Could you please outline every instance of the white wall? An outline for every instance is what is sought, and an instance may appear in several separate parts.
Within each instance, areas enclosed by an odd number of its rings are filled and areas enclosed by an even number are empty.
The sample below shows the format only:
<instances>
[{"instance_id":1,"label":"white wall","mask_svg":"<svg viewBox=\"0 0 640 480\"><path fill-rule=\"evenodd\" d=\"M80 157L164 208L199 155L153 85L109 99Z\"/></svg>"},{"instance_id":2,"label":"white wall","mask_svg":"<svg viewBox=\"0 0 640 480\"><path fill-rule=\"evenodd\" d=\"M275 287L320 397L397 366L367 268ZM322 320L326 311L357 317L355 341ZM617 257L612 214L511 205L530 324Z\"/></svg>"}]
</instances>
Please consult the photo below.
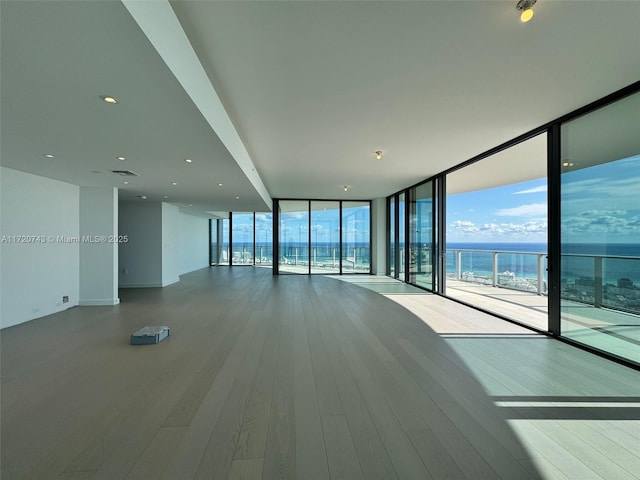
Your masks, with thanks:
<instances>
[{"instance_id":1,"label":"white wall","mask_svg":"<svg viewBox=\"0 0 640 480\"><path fill-rule=\"evenodd\" d=\"M372 202L372 273L378 275L386 275L386 244L387 240L386 229L386 198L375 198Z\"/></svg>"},{"instance_id":2,"label":"white wall","mask_svg":"<svg viewBox=\"0 0 640 480\"><path fill-rule=\"evenodd\" d=\"M118 190L110 187L80 187L80 234L81 238L80 249L80 305L114 305L119 303L118 290Z\"/></svg>"},{"instance_id":3,"label":"white wall","mask_svg":"<svg viewBox=\"0 0 640 480\"><path fill-rule=\"evenodd\" d=\"M209 266L209 219L188 214L181 212L180 217L179 243L180 255L180 275Z\"/></svg>"},{"instance_id":4,"label":"white wall","mask_svg":"<svg viewBox=\"0 0 640 480\"><path fill-rule=\"evenodd\" d=\"M161 287L163 282L162 273L162 204L158 202L121 202L119 206L118 229L119 235L127 236L128 242L119 244L119 287Z\"/></svg>"},{"instance_id":5,"label":"white wall","mask_svg":"<svg viewBox=\"0 0 640 480\"><path fill-rule=\"evenodd\" d=\"M0 314L0 327L4 328L69 308L79 303L79 187L6 168L0 166L0 237L4 238L0 254L1 299ZM37 236L38 241L29 243L12 243L12 236ZM68 296L68 303L63 303L63 296Z\"/></svg>"},{"instance_id":6,"label":"white wall","mask_svg":"<svg viewBox=\"0 0 640 480\"><path fill-rule=\"evenodd\" d=\"M179 246L180 214L178 207L166 203L162 203L162 277L162 286L166 286L179 281L179 269L180 265Z\"/></svg>"},{"instance_id":7,"label":"white wall","mask_svg":"<svg viewBox=\"0 0 640 480\"><path fill-rule=\"evenodd\" d=\"M119 236L128 235L128 242L119 244L119 284L120 288L141 287L163 287L179 281L179 275L209 266L208 247L208 219L180 212L178 207L170 204L157 202L121 202L119 206Z\"/></svg>"}]
</instances>

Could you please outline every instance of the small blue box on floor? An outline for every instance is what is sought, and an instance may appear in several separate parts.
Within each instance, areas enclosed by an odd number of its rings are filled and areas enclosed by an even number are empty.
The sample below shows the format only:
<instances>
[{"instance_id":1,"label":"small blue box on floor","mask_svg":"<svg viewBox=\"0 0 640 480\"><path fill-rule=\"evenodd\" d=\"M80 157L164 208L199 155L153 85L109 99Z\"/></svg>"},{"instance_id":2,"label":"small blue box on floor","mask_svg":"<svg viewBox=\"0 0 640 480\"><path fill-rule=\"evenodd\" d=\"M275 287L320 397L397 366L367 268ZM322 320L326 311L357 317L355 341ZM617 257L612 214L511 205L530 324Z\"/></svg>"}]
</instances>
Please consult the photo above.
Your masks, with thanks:
<instances>
[{"instance_id":1,"label":"small blue box on floor","mask_svg":"<svg viewBox=\"0 0 640 480\"><path fill-rule=\"evenodd\" d=\"M131 334L131 344L134 345L157 344L165 338L169 336L170 330L168 326L146 326Z\"/></svg>"}]
</instances>

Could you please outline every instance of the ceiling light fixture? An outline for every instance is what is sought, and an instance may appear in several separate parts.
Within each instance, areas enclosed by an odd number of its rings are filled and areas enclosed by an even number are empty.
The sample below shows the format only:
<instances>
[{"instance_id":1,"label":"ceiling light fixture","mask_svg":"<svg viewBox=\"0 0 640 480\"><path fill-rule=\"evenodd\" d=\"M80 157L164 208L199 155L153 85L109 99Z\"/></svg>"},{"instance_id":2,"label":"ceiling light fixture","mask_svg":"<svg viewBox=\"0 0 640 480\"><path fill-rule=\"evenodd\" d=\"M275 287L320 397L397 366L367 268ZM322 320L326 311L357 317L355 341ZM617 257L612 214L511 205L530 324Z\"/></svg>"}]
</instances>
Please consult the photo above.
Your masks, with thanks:
<instances>
[{"instance_id":1,"label":"ceiling light fixture","mask_svg":"<svg viewBox=\"0 0 640 480\"><path fill-rule=\"evenodd\" d=\"M534 12L532 8L536 3L537 0L518 0L516 7L517 10L522 12L520 18L523 23L530 21L534 15Z\"/></svg>"},{"instance_id":2,"label":"ceiling light fixture","mask_svg":"<svg viewBox=\"0 0 640 480\"><path fill-rule=\"evenodd\" d=\"M48 154L43 154L44 157L49 158L54 158L54 155L50 153L46 153Z\"/></svg>"},{"instance_id":3,"label":"ceiling light fixture","mask_svg":"<svg viewBox=\"0 0 640 480\"><path fill-rule=\"evenodd\" d=\"M217 184L219 187L223 186L223 183L219 183Z\"/></svg>"},{"instance_id":4,"label":"ceiling light fixture","mask_svg":"<svg viewBox=\"0 0 640 480\"><path fill-rule=\"evenodd\" d=\"M125 161L126 159L126 157L122 155L118 155L117 157L116 155L116 159L120 161Z\"/></svg>"},{"instance_id":5,"label":"ceiling light fixture","mask_svg":"<svg viewBox=\"0 0 640 480\"><path fill-rule=\"evenodd\" d=\"M123 184L127 185L130 183L128 181L124 181Z\"/></svg>"},{"instance_id":6,"label":"ceiling light fixture","mask_svg":"<svg viewBox=\"0 0 640 480\"><path fill-rule=\"evenodd\" d=\"M240 199L240 197L238 196L235 197L236 199Z\"/></svg>"},{"instance_id":7,"label":"ceiling light fixture","mask_svg":"<svg viewBox=\"0 0 640 480\"><path fill-rule=\"evenodd\" d=\"M177 184L177 182L172 182L171 184L172 186L176 186Z\"/></svg>"},{"instance_id":8,"label":"ceiling light fixture","mask_svg":"<svg viewBox=\"0 0 640 480\"><path fill-rule=\"evenodd\" d=\"M378 161L379 160L382 158L382 151L376 151L375 153L375 157Z\"/></svg>"},{"instance_id":9,"label":"ceiling light fixture","mask_svg":"<svg viewBox=\"0 0 640 480\"><path fill-rule=\"evenodd\" d=\"M575 163L566 161L562 163L563 167L570 167L574 165L574 164Z\"/></svg>"},{"instance_id":10,"label":"ceiling light fixture","mask_svg":"<svg viewBox=\"0 0 640 480\"><path fill-rule=\"evenodd\" d=\"M347 192L350 186L348 185L344 185L343 188L344 191Z\"/></svg>"},{"instance_id":11,"label":"ceiling light fixture","mask_svg":"<svg viewBox=\"0 0 640 480\"><path fill-rule=\"evenodd\" d=\"M193 160L188 158L185 158L184 161L189 164L193 163Z\"/></svg>"},{"instance_id":12,"label":"ceiling light fixture","mask_svg":"<svg viewBox=\"0 0 640 480\"><path fill-rule=\"evenodd\" d=\"M111 104L117 104L118 102L118 100L114 97L107 95L103 95L99 97L105 102Z\"/></svg>"},{"instance_id":13,"label":"ceiling light fixture","mask_svg":"<svg viewBox=\"0 0 640 480\"><path fill-rule=\"evenodd\" d=\"M140 196L137 197L143 200L146 200L147 198L147 196L142 195Z\"/></svg>"}]
</instances>

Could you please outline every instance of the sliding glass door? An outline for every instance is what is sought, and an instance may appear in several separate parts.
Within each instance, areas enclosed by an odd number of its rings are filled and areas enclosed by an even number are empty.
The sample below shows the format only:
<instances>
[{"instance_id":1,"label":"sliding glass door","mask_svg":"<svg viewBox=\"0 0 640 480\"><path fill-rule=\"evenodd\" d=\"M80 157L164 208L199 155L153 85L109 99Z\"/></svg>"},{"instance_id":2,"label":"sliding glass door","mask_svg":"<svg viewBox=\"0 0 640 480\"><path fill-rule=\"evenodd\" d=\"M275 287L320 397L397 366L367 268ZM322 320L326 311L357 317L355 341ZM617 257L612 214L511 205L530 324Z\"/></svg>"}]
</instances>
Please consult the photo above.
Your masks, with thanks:
<instances>
[{"instance_id":1,"label":"sliding glass door","mask_svg":"<svg viewBox=\"0 0 640 480\"><path fill-rule=\"evenodd\" d=\"M336 274L340 273L340 202L336 201L310 201L311 219L311 273Z\"/></svg>"},{"instance_id":2,"label":"sliding glass door","mask_svg":"<svg viewBox=\"0 0 640 480\"><path fill-rule=\"evenodd\" d=\"M367 201L295 200L276 200L278 215L278 273L320 274L371 273L371 203Z\"/></svg>"},{"instance_id":3,"label":"sliding glass door","mask_svg":"<svg viewBox=\"0 0 640 480\"><path fill-rule=\"evenodd\" d=\"M434 218L433 182L428 182L410 189L409 232L409 282L426 289L433 290L434 278Z\"/></svg>"},{"instance_id":4,"label":"sliding glass door","mask_svg":"<svg viewBox=\"0 0 640 480\"><path fill-rule=\"evenodd\" d=\"M370 268L371 251L370 244L370 206L369 202L342 202L342 273L370 273Z\"/></svg>"},{"instance_id":5,"label":"sliding glass door","mask_svg":"<svg viewBox=\"0 0 640 480\"><path fill-rule=\"evenodd\" d=\"M237 213L233 212L231 215L232 221L232 232L231 239L232 253L231 257L232 265L253 265L255 252L254 247L254 213Z\"/></svg>"},{"instance_id":6,"label":"sliding glass door","mask_svg":"<svg viewBox=\"0 0 640 480\"><path fill-rule=\"evenodd\" d=\"M309 201L283 200L278 203L279 207L279 257L278 262L279 268L279 272L286 273L290 273L309 274Z\"/></svg>"},{"instance_id":7,"label":"sliding glass door","mask_svg":"<svg viewBox=\"0 0 640 480\"><path fill-rule=\"evenodd\" d=\"M561 186L561 335L572 340L640 364L640 134L640 93L633 95L562 125Z\"/></svg>"}]
</instances>

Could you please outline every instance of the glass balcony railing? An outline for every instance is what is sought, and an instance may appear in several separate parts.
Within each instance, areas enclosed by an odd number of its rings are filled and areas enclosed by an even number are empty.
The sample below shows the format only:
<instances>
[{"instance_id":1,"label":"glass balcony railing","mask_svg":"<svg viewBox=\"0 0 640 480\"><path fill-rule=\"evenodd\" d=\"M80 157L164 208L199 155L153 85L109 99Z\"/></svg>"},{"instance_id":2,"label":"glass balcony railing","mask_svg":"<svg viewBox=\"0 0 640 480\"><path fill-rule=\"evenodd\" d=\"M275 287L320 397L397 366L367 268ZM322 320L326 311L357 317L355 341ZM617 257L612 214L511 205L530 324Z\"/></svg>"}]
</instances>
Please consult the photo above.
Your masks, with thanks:
<instances>
[{"instance_id":1,"label":"glass balcony railing","mask_svg":"<svg viewBox=\"0 0 640 480\"><path fill-rule=\"evenodd\" d=\"M524 291L543 295L547 295L547 254L535 252L499 251L456 249L446 251L447 267L447 277L460 281Z\"/></svg>"},{"instance_id":2,"label":"glass balcony railing","mask_svg":"<svg viewBox=\"0 0 640 480\"><path fill-rule=\"evenodd\" d=\"M586 304L594 306L620 310L640 315L640 257L601 255L567 254L563 257L562 268L561 293L562 299Z\"/></svg>"},{"instance_id":3,"label":"glass balcony railing","mask_svg":"<svg viewBox=\"0 0 640 480\"><path fill-rule=\"evenodd\" d=\"M281 256L280 265L285 266L308 266L310 261L311 265L314 269L332 271L339 268L340 262L340 247L313 247L309 248L296 246L292 247L286 246L281 246ZM342 268L344 272L368 272L370 268L369 260L370 256L370 251L369 247L343 247L342 252Z\"/></svg>"},{"instance_id":4,"label":"glass balcony railing","mask_svg":"<svg viewBox=\"0 0 640 480\"><path fill-rule=\"evenodd\" d=\"M562 258L561 289L561 299L584 304L600 308L607 308L640 315L640 257L604 255L564 254ZM540 295L547 295L547 253L528 252L452 249L447 251L447 277L458 281L529 292Z\"/></svg>"}]
</instances>

